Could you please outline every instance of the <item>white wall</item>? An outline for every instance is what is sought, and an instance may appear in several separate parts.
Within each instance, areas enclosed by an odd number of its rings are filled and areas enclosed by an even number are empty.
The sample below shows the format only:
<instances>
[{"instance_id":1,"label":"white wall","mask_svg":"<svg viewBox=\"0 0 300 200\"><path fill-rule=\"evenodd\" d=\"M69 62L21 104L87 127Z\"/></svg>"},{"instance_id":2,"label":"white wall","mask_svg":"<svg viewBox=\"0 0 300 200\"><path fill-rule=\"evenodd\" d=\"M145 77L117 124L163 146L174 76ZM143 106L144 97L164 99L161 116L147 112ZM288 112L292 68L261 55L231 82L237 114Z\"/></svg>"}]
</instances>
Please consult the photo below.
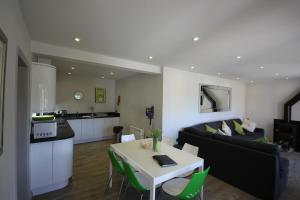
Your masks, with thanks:
<instances>
[{"instance_id":1,"label":"white wall","mask_svg":"<svg viewBox=\"0 0 300 200\"><path fill-rule=\"evenodd\" d=\"M244 118L245 114L245 103L246 87L244 83L226 79L190 72L164 67L163 72L163 135L175 139L178 137L178 131L182 128L203 122L213 121L238 117L239 118ZM199 84L202 83L223 86L232 88L232 106L231 111L227 112L209 113L199 113Z\"/></svg>"},{"instance_id":2,"label":"white wall","mask_svg":"<svg viewBox=\"0 0 300 200\"><path fill-rule=\"evenodd\" d=\"M292 111L292 115L291 119L295 121L300 121L300 100L299 102L294 105L293 104Z\"/></svg>"},{"instance_id":3,"label":"white wall","mask_svg":"<svg viewBox=\"0 0 300 200\"><path fill-rule=\"evenodd\" d=\"M93 106L95 112L115 112L115 80L110 80L88 77L71 76L61 75L57 75L56 94L56 109L60 110L61 109L66 109L70 113L74 113L78 112L80 113L87 112L91 112L90 106ZM106 88L106 103L95 103L95 88L97 87ZM80 101L76 101L73 96L75 91L80 91L84 93L84 98Z\"/></svg>"},{"instance_id":4,"label":"white wall","mask_svg":"<svg viewBox=\"0 0 300 200\"><path fill-rule=\"evenodd\" d=\"M161 128L162 124L162 76L160 75L139 74L139 75L132 76L127 78L121 79L116 82L116 96L121 96L121 103L119 107L120 117L120 124L125 127L125 131L128 131L128 127L131 125L144 129L147 135L149 128L149 121L145 115L146 106L147 107L154 105L155 114L153 122L153 128Z\"/></svg>"},{"instance_id":5,"label":"white wall","mask_svg":"<svg viewBox=\"0 0 300 200\"><path fill-rule=\"evenodd\" d=\"M17 118L16 114L17 104L17 60L18 48L20 48L24 54L28 62L31 61L30 40L27 28L24 22L22 14L18 0L0 0L0 26L8 38L8 51L7 58L5 99L4 124L4 151L0 158L0 198L4 200L14 200L17 198L16 187L16 125Z\"/></svg>"},{"instance_id":6,"label":"white wall","mask_svg":"<svg viewBox=\"0 0 300 200\"><path fill-rule=\"evenodd\" d=\"M252 84L253 85L248 85L247 89L246 102L246 112L247 116L251 118L256 122L258 127L264 128L267 136L271 139L273 138L273 120L277 118L282 119L284 114L284 103L287 101L299 92L300 92L300 80L273 80L268 82Z\"/></svg>"}]
</instances>

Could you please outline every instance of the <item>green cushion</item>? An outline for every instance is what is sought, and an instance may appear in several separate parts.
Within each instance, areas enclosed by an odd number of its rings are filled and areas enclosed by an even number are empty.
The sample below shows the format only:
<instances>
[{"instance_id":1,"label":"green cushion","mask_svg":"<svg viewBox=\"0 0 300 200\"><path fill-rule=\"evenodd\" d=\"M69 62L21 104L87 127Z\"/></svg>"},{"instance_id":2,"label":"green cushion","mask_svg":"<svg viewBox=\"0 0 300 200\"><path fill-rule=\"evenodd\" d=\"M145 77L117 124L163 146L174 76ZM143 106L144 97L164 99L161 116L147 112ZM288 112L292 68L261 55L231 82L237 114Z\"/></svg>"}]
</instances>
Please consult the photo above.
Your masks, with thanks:
<instances>
[{"instance_id":1,"label":"green cushion","mask_svg":"<svg viewBox=\"0 0 300 200\"><path fill-rule=\"evenodd\" d=\"M233 119L234 126L234 130L240 135L245 135L245 133L242 126L240 125L242 124L240 124L234 120Z\"/></svg>"},{"instance_id":2,"label":"green cushion","mask_svg":"<svg viewBox=\"0 0 300 200\"><path fill-rule=\"evenodd\" d=\"M217 133L217 130L207 125L205 125L206 131L210 133L215 134Z\"/></svg>"},{"instance_id":3,"label":"green cushion","mask_svg":"<svg viewBox=\"0 0 300 200\"><path fill-rule=\"evenodd\" d=\"M263 137L259 138L255 140L254 141L262 143L269 143L269 141L267 137Z\"/></svg>"}]
</instances>

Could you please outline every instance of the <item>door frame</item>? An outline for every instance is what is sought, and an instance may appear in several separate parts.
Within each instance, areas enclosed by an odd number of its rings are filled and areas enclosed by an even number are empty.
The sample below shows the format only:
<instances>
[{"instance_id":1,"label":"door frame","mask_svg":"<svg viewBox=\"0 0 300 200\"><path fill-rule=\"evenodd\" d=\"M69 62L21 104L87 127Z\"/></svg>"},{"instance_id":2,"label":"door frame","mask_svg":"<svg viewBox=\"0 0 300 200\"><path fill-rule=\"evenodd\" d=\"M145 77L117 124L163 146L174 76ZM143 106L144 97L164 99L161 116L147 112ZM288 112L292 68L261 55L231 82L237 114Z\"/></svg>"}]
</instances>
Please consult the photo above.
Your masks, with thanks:
<instances>
[{"instance_id":1,"label":"door frame","mask_svg":"<svg viewBox=\"0 0 300 200\"><path fill-rule=\"evenodd\" d=\"M30 179L30 146L31 118L31 84L31 64L27 60L20 48L18 48L17 56L17 60L16 87L17 85L16 92L16 98L17 96L16 105L16 117L17 115L16 125L17 129L16 130L16 160L17 166L16 171L17 177L17 199L31 200L32 196L31 194ZM26 90L26 99L22 105L19 87L20 75L22 75L25 80L25 85L21 87ZM26 106L25 110L27 114L20 113L20 106ZM24 67L25 71L25 74L20 74L22 73L20 67ZM25 123L23 124L20 123L20 120L25 120ZM24 165L17 164L23 162ZM26 133L24 136L24 132Z\"/></svg>"}]
</instances>

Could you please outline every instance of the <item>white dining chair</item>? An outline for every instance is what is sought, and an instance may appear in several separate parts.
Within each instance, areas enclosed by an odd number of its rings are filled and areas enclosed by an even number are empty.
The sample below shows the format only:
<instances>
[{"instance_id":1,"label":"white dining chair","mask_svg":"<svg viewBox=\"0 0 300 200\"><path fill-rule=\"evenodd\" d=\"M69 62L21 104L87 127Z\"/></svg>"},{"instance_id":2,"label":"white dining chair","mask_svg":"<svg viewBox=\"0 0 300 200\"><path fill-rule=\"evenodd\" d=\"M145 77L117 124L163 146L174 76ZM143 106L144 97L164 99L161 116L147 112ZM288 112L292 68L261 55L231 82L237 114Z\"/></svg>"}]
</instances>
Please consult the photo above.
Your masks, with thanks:
<instances>
[{"instance_id":1,"label":"white dining chair","mask_svg":"<svg viewBox=\"0 0 300 200\"><path fill-rule=\"evenodd\" d=\"M133 134L130 134L126 135L122 135L121 138L121 142L128 142L136 140L135 135Z\"/></svg>"},{"instance_id":2,"label":"white dining chair","mask_svg":"<svg viewBox=\"0 0 300 200\"><path fill-rule=\"evenodd\" d=\"M174 139L172 139L168 137L163 136L162 138L162 142L171 146L174 146L175 144L173 140Z\"/></svg>"},{"instance_id":3,"label":"white dining chair","mask_svg":"<svg viewBox=\"0 0 300 200\"><path fill-rule=\"evenodd\" d=\"M184 151L191 154L191 155L198 156L199 147L191 145L187 143L185 143L182 149L182 151ZM192 174L193 174L194 171L188 171L190 172L186 172L186 173L179 176L176 176L181 178L189 176Z\"/></svg>"}]
</instances>

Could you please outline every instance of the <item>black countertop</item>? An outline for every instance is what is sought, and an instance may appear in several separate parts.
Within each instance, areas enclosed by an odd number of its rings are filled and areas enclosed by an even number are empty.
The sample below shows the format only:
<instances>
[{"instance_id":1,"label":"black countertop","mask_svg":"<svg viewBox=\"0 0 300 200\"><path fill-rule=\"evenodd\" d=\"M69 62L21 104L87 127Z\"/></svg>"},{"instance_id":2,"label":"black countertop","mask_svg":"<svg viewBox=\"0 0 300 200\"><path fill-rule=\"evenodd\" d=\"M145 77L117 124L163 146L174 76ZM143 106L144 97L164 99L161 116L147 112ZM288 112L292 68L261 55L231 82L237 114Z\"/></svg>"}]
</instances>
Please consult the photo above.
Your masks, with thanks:
<instances>
[{"instance_id":1,"label":"black countertop","mask_svg":"<svg viewBox=\"0 0 300 200\"><path fill-rule=\"evenodd\" d=\"M61 115L52 113L49 114L54 114L56 118L55 120L57 123L57 136L55 137L48 138L34 139L32 133L30 136L30 142L33 143L47 142L51 141L62 140L72 138L74 137L74 133L67 120L84 119L103 118L107 118L120 117L120 114L115 112L107 112L103 113L74 113Z\"/></svg>"},{"instance_id":2,"label":"black countertop","mask_svg":"<svg viewBox=\"0 0 300 200\"><path fill-rule=\"evenodd\" d=\"M57 128L57 136L55 137L48 138L34 139L32 133L30 136L30 143L36 143L45 142L61 140L72 138L74 137L74 133L72 129L68 123L67 121L64 125L58 125Z\"/></svg>"},{"instance_id":3,"label":"black countertop","mask_svg":"<svg viewBox=\"0 0 300 200\"><path fill-rule=\"evenodd\" d=\"M55 114L56 119L63 118L67 120L70 119L82 119L99 118L107 118L116 117L120 117L120 113L114 112L99 112L97 113L77 113L59 114Z\"/></svg>"}]
</instances>

